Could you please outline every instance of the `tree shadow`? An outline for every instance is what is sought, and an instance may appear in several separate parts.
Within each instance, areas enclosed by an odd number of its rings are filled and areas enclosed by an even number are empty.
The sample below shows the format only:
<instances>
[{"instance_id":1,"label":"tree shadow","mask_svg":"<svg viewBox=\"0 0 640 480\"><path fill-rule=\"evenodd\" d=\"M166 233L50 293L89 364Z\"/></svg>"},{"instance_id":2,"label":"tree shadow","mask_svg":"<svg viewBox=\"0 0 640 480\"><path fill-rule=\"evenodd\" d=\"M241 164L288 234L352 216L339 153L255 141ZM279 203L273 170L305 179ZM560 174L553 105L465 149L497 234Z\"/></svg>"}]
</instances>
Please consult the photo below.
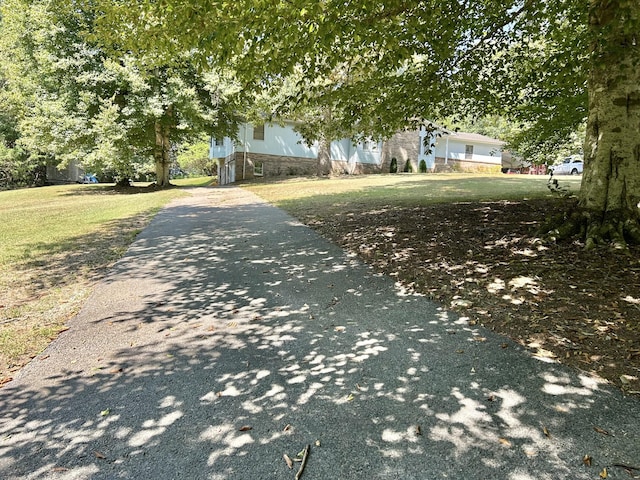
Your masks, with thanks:
<instances>
[{"instance_id":1,"label":"tree shadow","mask_svg":"<svg viewBox=\"0 0 640 480\"><path fill-rule=\"evenodd\" d=\"M260 479L294 478L282 458L285 453L292 458L309 443L311 451L303 479L404 478L501 478L519 480L551 478L592 479L604 466L635 461L638 449L638 403L557 365L531 359L519 347L468 322L395 285L278 210L260 203L234 201L234 189L192 202L185 201L160 212L104 280L67 331L0 393L0 476L4 478L119 478ZM593 467L581 463L585 454L593 455Z\"/></svg>"}]
</instances>

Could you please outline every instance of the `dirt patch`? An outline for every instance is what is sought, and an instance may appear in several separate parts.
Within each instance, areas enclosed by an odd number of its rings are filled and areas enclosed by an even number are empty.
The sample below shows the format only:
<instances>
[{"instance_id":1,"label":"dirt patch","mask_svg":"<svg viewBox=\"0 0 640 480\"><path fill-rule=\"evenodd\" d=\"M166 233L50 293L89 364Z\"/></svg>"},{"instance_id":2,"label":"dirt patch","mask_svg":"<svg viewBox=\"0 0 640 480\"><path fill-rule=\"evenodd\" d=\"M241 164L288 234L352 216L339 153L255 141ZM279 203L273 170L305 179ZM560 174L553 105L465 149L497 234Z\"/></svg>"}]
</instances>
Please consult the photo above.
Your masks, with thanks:
<instances>
[{"instance_id":1,"label":"dirt patch","mask_svg":"<svg viewBox=\"0 0 640 480\"><path fill-rule=\"evenodd\" d=\"M306 223L333 241L354 252L378 270L394 277L400 282L468 318L471 324L479 323L528 347L538 355L554 359L599 376L631 394L640 394L640 248L632 247L629 255L607 250L587 251L578 243L543 243L536 235L537 228L552 213L568 208L570 199L546 199L517 202L459 203L410 208L386 207L373 210L361 209L329 216L299 212L298 216Z\"/></svg>"},{"instance_id":2,"label":"dirt patch","mask_svg":"<svg viewBox=\"0 0 640 480\"><path fill-rule=\"evenodd\" d=\"M152 212L145 212L133 217L109 223L100 231L64 243L46 245L47 255L39 255L35 259L22 261L7 268L0 282L0 387L11 379L13 375L39 353L66 328L65 322L78 312L96 284L106 273L111 265L122 256L135 237L149 222L152 216Z\"/></svg>"}]
</instances>

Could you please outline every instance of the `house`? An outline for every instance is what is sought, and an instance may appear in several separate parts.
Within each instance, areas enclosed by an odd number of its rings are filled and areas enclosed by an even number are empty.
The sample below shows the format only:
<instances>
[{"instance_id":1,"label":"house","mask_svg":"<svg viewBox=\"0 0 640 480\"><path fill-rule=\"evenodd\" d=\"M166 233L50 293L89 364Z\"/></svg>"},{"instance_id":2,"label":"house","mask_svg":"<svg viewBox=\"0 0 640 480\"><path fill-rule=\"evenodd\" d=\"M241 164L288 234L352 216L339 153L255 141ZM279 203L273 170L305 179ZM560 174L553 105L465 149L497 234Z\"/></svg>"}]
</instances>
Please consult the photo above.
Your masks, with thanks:
<instances>
[{"instance_id":1,"label":"house","mask_svg":"<svg viewBox=\"0 0 640 480\"><path fill-rule=\"evenodd\" d=\"M84 169L75 161L73 160L64 166L59 166L52 164L48 164L46 167L46 181L50 184L55 184L76 183L81 181L85 174Z\"/></svg>"},{"instance_id":2,"label":"house","mask_svg":"<svg viewBox=\"0 0 640 480\"><path fill-rule=\"evenodd\" d=\"M502 157L502 167L501 169L502 173L517 174L526 174L545 175L547 172L547 166L544 164L539 165L531 163L531 162L518 155L515 155L508 151L504 151Z\"/></svg>"},{"instance_id":3,"label":"house","mask_svg":"<svg viewBox=\"0 0 640 480\"><path fill-rule=\"evenodd\" d=\"M424 126L417 130L408 130L397 133L385 142L383 160L385 164L390 164L391 158L396 158L400 170L408 159L414 172L418 172L420 163L423 159L429 172L455 171L478 172L499 172L502 164L503 142L480 134L448 131L444 128L429 132Z\"/></svg>"},{"instance_id":4,"label":"house","mask_svg":"<svg viewBox=\"0 0 640 480\"><path fill-rule=\"evenodd\" d=\"M313 175L317 173L318 156L322 154L318 141L309 146L295 129L296 122L285 121L280 124L267 124L255 125L247 122L241 126L235 143L231 138L211 139L210 158L218 160L219 184L227 184L240 180L266 176L294 175L298 176ZM373 141L354 143L348 139L341 139L330 143L328 154L330 164L328 169L333 173L380 173L382 143Z\"/></svg>"},{"instance_id":5,"label":"house","mask_svg":"<svg viewBox=\"0 0 640 480\"><path fill-rule=\"evenodd\" d=\"M242 125L235 141L230 138L211 139L210 157L218 161L219 184L223 185L241 180L267 176L294 175L313 175L317 174L318 156L328 155L328 169L335 174L389 173L392 158L396 158L400 169L408 159L414 172L419 171L420 160L425 160L428 171L500 171L503 142L482 135L447 131L429 132L424 126L417 130L409 130L397 133L385 142L371 140L354 143L351 139L332 140L327 152L323 153L318 141L309 146L295 129L296 122L286 121L279 124L265 124L257 125L246 123Z\"/></svg>"}]
</instances>

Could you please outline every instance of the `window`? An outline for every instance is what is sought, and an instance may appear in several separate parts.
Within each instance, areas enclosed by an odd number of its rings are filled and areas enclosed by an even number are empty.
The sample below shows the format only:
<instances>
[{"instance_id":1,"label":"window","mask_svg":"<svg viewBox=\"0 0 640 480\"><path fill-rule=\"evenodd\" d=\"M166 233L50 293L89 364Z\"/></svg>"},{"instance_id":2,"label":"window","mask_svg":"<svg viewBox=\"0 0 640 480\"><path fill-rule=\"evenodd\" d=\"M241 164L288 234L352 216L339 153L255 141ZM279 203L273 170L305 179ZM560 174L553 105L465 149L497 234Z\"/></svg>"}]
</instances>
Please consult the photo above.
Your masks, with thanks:
<instances>
[{"instance_id":1,"label":"window","mask_svg":"<svg viewBox=\"0 0 640 480\"><path fill-rule=\"evenodd\" d=\"M256 140L264 140L264 124L260 124L262 125L255 125L253 129L253 139Z\"/></svg>"},{"instance_id":2,"label":"window","mask_svg":"<svg viewBox=\"0 0 640 480\"><path fill-rule=\"evenodd\" d=\"M263 162L255 162L254 165L254 176L263 176L264 174L264 166Z\"/></svg>"},{"instance_id":3,"label":"window","mask_svg":"<svg viewBox=\"0 0 640 480\"><path fill-rule=\"evenodd\" d=\"M217 146L223 146L224 144L224 139L219 138L215 138L214 141L214 145Z\"/></svg>"},{"instance_id":4,"label":"window","mask_svg":"<svg viewBox=\"0 0 640 480\"><path fill-rule=\"evenodd\" d=\"M472 145L466 145L465 148L465 159L468 160L472 159L473 155L474 146Z\"/></svg>"}]
</instances>

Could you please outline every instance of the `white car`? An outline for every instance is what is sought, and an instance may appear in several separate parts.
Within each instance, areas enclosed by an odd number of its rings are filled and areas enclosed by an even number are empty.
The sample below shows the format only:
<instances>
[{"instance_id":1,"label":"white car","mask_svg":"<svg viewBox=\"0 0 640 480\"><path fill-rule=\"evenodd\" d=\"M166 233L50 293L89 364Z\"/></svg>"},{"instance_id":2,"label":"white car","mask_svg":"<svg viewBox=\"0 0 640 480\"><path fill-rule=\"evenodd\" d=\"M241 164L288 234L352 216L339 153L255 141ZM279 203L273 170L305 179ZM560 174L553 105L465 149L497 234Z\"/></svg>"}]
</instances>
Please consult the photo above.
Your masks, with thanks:
<instances>
[{"instance_id":1,"label":"white car","mask_svg":"<svg viewBox=\"0 0 640 480\"><path fill-rule=\"evenodd\" d=\"M579 175L583 173L583 160L578 156L572 156L564 159L563 162L557 165L550 166L549 168L553 173L555 175L569 174L572 175Z\"/></svg>"}]
</instances>

